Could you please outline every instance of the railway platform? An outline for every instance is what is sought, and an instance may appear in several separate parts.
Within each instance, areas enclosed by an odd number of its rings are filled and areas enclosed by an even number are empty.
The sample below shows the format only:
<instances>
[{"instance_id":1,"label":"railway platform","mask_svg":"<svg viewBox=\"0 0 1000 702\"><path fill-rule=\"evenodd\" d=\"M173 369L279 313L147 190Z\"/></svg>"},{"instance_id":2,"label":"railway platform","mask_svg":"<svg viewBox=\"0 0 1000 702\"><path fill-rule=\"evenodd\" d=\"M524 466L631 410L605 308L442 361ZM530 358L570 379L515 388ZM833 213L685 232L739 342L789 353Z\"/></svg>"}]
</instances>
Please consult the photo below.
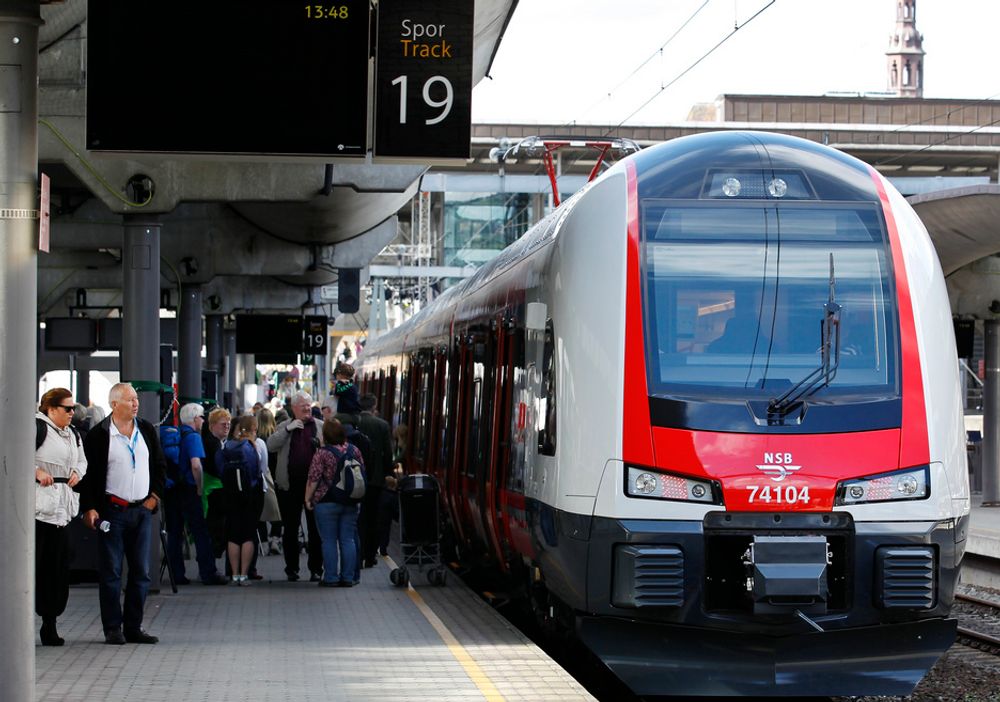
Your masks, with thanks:
<instances>
[{"instance_id":1,"label":"railway platform","mask_svg":"<svg viewBox=\"0 0 1000 702\"><path fill-rule=\"evenodd\" d=\"M260 557L258 567L264 578L248 587L185 585L174 595L165 579L159 593L148 596L144 628L161 638L158 645L104 645L96 586L72 587L66 613L58 621L66 646L36 648L36 700L40 702L139 701L143 702L205 700L214 702L368 700L590 700L595 699L554 662L456 578L450 577L446 587L433 587L418 575L409 589L395 588L390 582L391 559L382 558L375 568L363 570L362 585L350 589L316 587L316 583L286 581L281 556Z\"/></svg>"},{"instance_id":2,"label":"railway platform","mask_svg":"<svg viewBox=\"0 0 1000 702\"><path fill-rule=\"evenodd\" d=\"M1000 559L1000 507L982 507L982 495L973 493L972 498L972 506L968 539L967 552L980 556L996 559Z\"/></svg>"}]
</instances>

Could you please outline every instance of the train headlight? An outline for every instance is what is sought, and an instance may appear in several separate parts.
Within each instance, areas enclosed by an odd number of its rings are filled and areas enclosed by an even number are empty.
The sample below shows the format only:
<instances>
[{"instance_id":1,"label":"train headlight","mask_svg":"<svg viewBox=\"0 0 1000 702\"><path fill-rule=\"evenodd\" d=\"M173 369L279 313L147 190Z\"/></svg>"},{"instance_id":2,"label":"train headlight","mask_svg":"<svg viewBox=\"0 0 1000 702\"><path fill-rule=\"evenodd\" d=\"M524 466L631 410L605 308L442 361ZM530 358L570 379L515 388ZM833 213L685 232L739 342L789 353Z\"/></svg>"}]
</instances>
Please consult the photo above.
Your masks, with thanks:
<instances>
[{"instance_id":1,"label":"train headlight","mask_svg":"<svg viewBox=\"0 0 1000 702\"><path fill-rule=\"evenodd\" d=\"M926 499L930 494L929 466L923 466L898 471L842 481L837 486L834 505L849 505L853 504Z\"/></svg>"},{"instance_id":2,"label":"train headlight","mask_svg":"<svg viewBox=\"0 0 1000 702\"><path fill-rule=\"evenodd\" d=\"M720 487L712 481L649 469L631 467L627 468L626 483L626 494L631 497L697 502L709 504L722 504Z\"/></svg>"},{"instance_id":3,"label":"train headlight","mask_svg":"<svg viewBox=\"0 0 1000 702\"><path fill-rule=\"evenodd\" d=\"M647 472L643 472L636 476L634 486L637 494L648 495L653 493L657 487L657 482L655 477L651 474Z\"/></svg>"}]
</instances>

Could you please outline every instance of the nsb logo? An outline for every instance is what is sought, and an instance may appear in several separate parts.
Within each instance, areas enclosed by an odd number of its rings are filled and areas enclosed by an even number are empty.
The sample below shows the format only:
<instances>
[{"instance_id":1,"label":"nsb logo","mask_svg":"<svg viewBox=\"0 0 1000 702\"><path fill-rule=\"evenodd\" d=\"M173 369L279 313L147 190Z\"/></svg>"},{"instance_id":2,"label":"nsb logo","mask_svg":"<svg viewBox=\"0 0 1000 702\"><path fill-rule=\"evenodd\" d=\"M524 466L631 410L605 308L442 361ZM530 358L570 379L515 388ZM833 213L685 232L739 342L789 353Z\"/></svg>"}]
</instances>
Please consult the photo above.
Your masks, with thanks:
<instances>
[{"instance_id":1,"label":"nsb logo","mask_svg":"<svg viewBox=\"0 0 1000 702\"><path fill-rule=\"evenodd\" d=\"M773 481L778 482L782 481L789 475L802 468L798 465L792 465L793 458L791 453L783 453L765 452L763 455L763 463L756 465L757 469L768 475Z\"/></svg>"}]
</instances>

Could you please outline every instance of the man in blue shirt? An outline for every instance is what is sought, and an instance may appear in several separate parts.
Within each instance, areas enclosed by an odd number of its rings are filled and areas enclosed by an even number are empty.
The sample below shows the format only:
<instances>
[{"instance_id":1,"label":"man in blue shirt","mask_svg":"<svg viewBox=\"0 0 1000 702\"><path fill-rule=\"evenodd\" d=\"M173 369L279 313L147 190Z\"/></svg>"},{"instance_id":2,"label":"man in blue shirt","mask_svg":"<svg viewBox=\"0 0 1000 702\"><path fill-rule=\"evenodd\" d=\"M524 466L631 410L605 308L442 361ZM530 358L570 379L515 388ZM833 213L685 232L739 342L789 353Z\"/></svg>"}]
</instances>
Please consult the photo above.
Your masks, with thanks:
<instances>
[{"instance_id":1,"label":"man in blue shirt","mask_svg":"<svg viewBox=\"0 0 1000 702\"><path fill-rule=\"evenodd\" d=\"M206 585L224 585L227 581L217 570L210 538L205 519L201 497L203 484L203 472L205 453L200 432L205 419L204 410L198 403L188 403L180 409L181 433L178 467L180 480L166 492L165 517L168 542L167 553L177 584L188 584L182 550L185 522L195 545L200 581Z\"/></svg>"}]
</instances>

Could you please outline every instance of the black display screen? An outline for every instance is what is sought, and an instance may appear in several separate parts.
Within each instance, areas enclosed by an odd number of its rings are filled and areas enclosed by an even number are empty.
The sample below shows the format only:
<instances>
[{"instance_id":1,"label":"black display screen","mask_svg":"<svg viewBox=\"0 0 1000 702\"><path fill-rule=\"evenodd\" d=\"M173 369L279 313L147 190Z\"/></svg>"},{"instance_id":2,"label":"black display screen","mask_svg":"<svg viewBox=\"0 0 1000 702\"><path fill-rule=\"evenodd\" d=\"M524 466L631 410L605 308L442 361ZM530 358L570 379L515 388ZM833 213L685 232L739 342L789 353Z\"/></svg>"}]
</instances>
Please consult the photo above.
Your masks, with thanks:
<instances>
[{"instance_id":1,"label":"black display screen","mask_svg":"<svg viewBox=\"0 0 1000 702\"><path fill-rule=\"evenodd\" d=\"M282 315L236 315L236 352L250 354L287 354L294 355L301 352L303 344L303 320L302 316Z\"/></svg>"},{"instance_id":2,"label":"black display screen","mask_svg":"<svg viewBox=\"0 0 1000 702\"><path fill-rule=\"evenodd\" d=\"M51 351L62 351L91 352L97 349L97 320L85 318L46 318L45 323L45 349Z\"/></svg>"},{"instance_id":3,"label":"black display screen","mask_svg":"<svg viewBox=\"0 0 1000 702\"><path fill-rule=\"evenodd\" d=\"M216 0L198 3L170 0L123 3L104 0L89 2L86 148L99 151L363 156L366 150L370 11L368 0L311 3L268 0Z\"/></svg>"},{"instance_id":4,"label":"black display screen","mask_svg":"<svg viewBox=\"0 0 1000 702\"><path fill-rule=\"evenodd\" d=\"M474 2L470 0L455 0L445 3L429 3L422 0L382 0L378 10L375 137L374 154L382 157L437 159L465 159L469 157L470 136Z\"/></svg>"}]
</instances>

